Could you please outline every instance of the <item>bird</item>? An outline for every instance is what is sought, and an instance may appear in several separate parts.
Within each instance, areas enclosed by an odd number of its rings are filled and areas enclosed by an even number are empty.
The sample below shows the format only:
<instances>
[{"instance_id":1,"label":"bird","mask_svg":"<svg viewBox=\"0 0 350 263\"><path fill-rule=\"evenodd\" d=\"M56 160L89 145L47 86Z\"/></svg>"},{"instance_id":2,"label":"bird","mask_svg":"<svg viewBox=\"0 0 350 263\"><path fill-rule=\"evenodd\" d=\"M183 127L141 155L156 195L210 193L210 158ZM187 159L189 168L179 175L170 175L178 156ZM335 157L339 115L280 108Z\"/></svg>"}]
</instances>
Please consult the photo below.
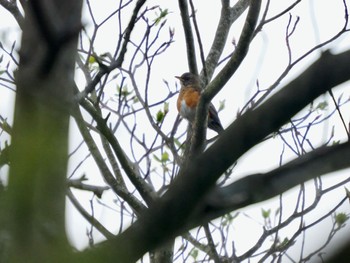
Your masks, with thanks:
<instances>
[{"instance_id":1,"label":"bird","mask_svg":"<svg viewBox=\"0 0 350 263\"><path fill-rule=\"evenodd\" d=\"M189 72L187 72L179 76L174 77L180 80L181 87L177 101L177 108L180 115L191 123L193 123L195 119L196 110L202 91L201 84L200 80L198 76ZM219 134L224 130L219 118L218 113L213 104L210 102L208 109L208 121L207 125L209 129L213 130Z\"/></svg>"}]
</instances>

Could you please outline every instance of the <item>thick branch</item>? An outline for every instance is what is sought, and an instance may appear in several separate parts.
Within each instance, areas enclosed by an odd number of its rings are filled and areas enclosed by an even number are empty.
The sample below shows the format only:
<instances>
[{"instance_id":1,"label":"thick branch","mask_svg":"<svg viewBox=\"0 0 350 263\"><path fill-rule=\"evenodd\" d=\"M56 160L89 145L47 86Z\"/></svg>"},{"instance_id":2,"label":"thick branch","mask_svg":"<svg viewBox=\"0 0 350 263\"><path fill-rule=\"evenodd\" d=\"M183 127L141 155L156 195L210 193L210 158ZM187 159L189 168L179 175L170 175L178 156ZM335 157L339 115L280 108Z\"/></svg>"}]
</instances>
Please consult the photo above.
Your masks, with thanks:
<instances>
[{"instance_id":1,"label":"thick branch","mask_svg":"<svg viewBox=\"0 0 350 263\"><path fill-rule=\"evenodd\" d=\"M209 102L220 90L227 82L230 78L235 72L245 57L248 51L251 40L258 20L260 9L261 4L261 0L254 0L256 1L251 1L248 13L237 47L235 51L230 59L224 67L218 74L215 78L207 87L205 91L201 97L205 97L205 101Z\"/></svg>"},{"instance_id":2,"label":"thick branch","mask_svg":"<svg viewBox=\"0 0 350 263\"><path fill-rule=\"evenodd\" d=\"M212 76L217 66L219 60L221 56L226 43L229 32L232 24L239 18L249 5L250 0L239 0L231 9L229 6L229 1L222 1L222 6L220 18L216 32L215 37L208 55L206 59L207 81L204 83L208 83Z\"/></svg>"},{"instance_id":3,"label":"thick branch","mask_svg":"<svg viewBox=\"0 0 350 263\"><path fill-rule=\"evenodd\" d=\"M350 156L350 142L329 147L322 147L304 155L276 169L264 174L256 174L245 177L225 187L216 189L209 195L202 213L198 214L198 219L202 218L205 221L215 218L229 212L251 204L263 201L278 195L295 186L311 179L328 173L346 168L350 166L349 160L343 156Z\"/></svg>"}]
</instances>

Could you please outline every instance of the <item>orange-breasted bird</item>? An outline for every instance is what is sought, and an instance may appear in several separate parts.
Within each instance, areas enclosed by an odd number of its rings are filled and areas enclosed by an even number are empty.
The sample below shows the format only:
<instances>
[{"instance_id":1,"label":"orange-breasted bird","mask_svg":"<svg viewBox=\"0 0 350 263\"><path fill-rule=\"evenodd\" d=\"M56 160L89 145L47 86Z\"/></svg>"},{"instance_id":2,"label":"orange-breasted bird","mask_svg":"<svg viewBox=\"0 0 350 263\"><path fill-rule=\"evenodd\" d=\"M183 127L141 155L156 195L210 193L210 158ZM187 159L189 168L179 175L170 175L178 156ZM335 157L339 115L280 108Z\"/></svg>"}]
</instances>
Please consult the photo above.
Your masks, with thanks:
<instances>
[{"instance_id":1,"label":"orange-breasted bird","mask_svg":"<svg viewBox=\"0 0 350 263\"><path fill-rule=\"evenodd\" d=\"M202 90L200 80L198 76L194 74L188 72L178 76L174 76L180 80L181 87L178 98L177 103L177 108L181 116L187 120L192 123L195 119L196 107L197 107ZM216 110L213 104L210 103L208 111L208 128L212 129L218 133L222 132L224 130L222 126Z\"/></svg>"}]
</instances>

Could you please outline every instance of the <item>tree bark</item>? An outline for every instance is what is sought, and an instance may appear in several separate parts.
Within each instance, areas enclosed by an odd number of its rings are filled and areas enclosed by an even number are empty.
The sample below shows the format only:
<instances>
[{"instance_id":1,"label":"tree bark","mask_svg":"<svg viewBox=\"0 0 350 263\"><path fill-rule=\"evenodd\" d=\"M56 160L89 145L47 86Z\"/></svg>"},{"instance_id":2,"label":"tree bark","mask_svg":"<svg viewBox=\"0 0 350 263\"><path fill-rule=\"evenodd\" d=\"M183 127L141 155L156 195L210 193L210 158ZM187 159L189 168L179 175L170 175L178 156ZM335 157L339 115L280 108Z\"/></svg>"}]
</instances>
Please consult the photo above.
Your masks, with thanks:
<instances>
[{"instance_id":1,"label":"tree bark","mask_svg":"<svg viewBox=\"0 0 350 263\"><path fill-rule=\"evenodd\" d=\"M2 235L11 237L7 244L8 250L0 262L62 262L69 257L69 248L65 233L65 198L66 172L68 157L68 129L70 110L73 100L73 83L75 59L77 54L77 38L81 23L81 1L59 0L33 1L24 2L25 17L20 54L20 61L16 78L17 88L11 154L11 166L8 189L1 205L2 215L6 214L6 224L0 226Z\"/></svg>"}]
</instances>

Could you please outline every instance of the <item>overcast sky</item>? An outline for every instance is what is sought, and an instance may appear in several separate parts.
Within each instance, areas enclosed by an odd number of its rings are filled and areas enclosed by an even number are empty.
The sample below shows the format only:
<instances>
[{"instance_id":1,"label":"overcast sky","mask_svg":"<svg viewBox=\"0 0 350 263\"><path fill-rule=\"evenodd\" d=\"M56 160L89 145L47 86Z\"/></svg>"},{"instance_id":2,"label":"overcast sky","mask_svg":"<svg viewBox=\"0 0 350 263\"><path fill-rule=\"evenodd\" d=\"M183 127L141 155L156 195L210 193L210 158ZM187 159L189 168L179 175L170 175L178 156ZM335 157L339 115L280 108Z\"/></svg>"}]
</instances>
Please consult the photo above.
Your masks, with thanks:
<instances>
[{"instance_id":1,"label":"overcast sky","mask_svg":"<svg viewBox=\"0 0 350 263\"><path fill-rule=\"evenodd\" d=\"M235 75L214 99L213 103L218 107L220 101L225 101L225 109L219 113L224 128L235 120L237 111L243 107L247 100L256 90L257 80L261 89L268 88L276 79L286 67L288 59L285 41L285 30L290 16L286 15L276 21L267 25L259 35L254 39L247 57ZM300 18L296 30L290 40L292 51L292 60L296 59L317 44L329 38L341 29L344 23L344 11L342 1L338 0L304 1L289 13L293 22ZM150 0L147 5L151 6L160 3L163 9L168 8L170 12L167 25L175 30L175 41L164 56L159 57L154 65L156 74L152 75L152 85L157 88L153 95L157 94L161 96L165 92L163 78L175 89L176 81L174 77L188 71L185 46L177 1L160 1ZM274 140L262 144L254 150L247 153L239 162L236 169L236 178L259 171L266 171L278 166L282 149L282 142ZM205 51L207 52L213 39L220 10L220 1L211 1L209 6L208 1L194 1L197 9L196 14ZM242 210L242 215L237 218L236 237L253 237L261 231L262 220L260 211L261 207L276 209L278 205L278 199L258 204ZM88 225L68 204L68 217L71 223L67 225L74 244L80 249L88 244L85 236ZM6 48L11 47L13 41L17 40L18 48L19 32L12 17L0 7L0 16L3 22L0 24L1 40ZM100 54L114 50L114 24L108 23L102 28L95 47L96 54ZM14 97L14 92L0 85L0 113L12 123L12 113ZM99 0L91 0L97 21L104 19L115 6L115 0L104 0L102 5ZM282 81L281 86L299 74L308 65L319 56L320 51L316 51L292 70L290 75ZM314 213L315 217L322 215L344 192L343 188L327 195L327 201ZM315 140L320 143L329 136L329 130L324 130L334 125L339 125L339 120L335 119L328 122L322 131L318 130L314 132ZM349 35L339 39L327 47L335 53L349 48ZM97 211L96 215L112 229L117 229L110 217L115 213L103 208ZM273 0L267 17L271 17L283 10L291 1ZM242 16L233 26L228 39L238 41L245 16ZM236 241L237 254L247 251L256 241L252 238ZM333 183L348 174L349 170L324 178L325 183ZM334 91L337 96L342 92L346 98L350 96L348 82ZM292 205L297 192L289 191L284 196L285 200L289 199ZM174 99L170 105L170 118L175 119L177 113L175 107ZM350 121L350 107L345 105L344 116L346 121ZM336 138L345 140L345 135L341 128L337 128ZM234 46L228 42L224 53L229 54L234 50ZM0 142L2 147L8 138L3 132L0 136ZM294 209L293 205L288 206L289 201L285 201L284 212L288 215L288 209ZM0 169L0 178L6 178L7 169ZM287 150L283 162L295 155ZM84 25L89 28L88 14L84 13ZM88 200L91 195L85 194L87 198L84 205L89 206ZM349 214L348 203L342 210ZM75 136L73 129L71 139L73 145ZM309 192L312 196L312 183L307 184L311 186ZM70 169L74 169L75 164L71 162ZM93 167L91 173L98 171ZM309 231L317 233L319 229ZM316 238L312 245L317 245ZM78 84L84 81L77 79Z\"/></svg>"}]
</instances>

